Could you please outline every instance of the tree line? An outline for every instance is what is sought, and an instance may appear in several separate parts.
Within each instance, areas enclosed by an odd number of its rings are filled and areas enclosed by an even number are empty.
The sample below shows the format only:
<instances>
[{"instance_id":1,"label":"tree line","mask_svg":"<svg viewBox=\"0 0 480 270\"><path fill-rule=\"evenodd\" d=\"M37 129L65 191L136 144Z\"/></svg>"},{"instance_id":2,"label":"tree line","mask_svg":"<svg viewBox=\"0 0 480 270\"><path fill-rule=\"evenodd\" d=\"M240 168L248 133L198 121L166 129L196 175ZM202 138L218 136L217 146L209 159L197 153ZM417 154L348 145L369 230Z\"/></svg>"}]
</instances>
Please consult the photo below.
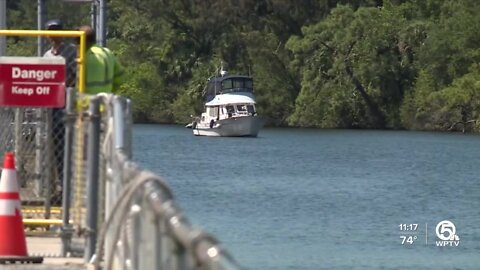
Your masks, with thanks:
<instances>
[{"instance_id":1,"label":"tree line","mask_svg":"<svg viewBox=\"0 0 480 270\"><path fill-rule=\"evenodd\" d=\"M326 128L360 128L475 131L478 125L480 82L480 37L476 28L480 23L480 0L302 0L110 0L108 4L108 46L117 54L127 71L128 79L118 93L133 99L134 118L137 122L188 123L191 115L198 115L202 110L206 79L217 70L221 62L231 74L252 74L259 113L269 117L269 125ZM8 1L7 20L10 28L35 29L36 11L30 0ZM50 16L63 17L70 25L89 22L89 7L84 5L72 9L71 5L49 0L46 5ZM8 42L10 51L20 51L18 42Z\"/></svg>"}]
</instances>

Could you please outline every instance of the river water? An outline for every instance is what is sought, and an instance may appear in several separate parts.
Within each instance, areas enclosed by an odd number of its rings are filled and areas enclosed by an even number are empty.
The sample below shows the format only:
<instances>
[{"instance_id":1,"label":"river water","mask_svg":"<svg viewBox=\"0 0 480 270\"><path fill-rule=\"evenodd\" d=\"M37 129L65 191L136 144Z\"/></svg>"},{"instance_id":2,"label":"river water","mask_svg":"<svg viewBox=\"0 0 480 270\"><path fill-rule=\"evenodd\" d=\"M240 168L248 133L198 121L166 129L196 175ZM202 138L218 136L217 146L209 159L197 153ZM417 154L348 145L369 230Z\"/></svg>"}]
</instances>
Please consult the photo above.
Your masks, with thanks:
<instances>
[{"instance_id":1,"label":"river water","mask_svg":"<svg viewBox=\"0 0 480 270\"><path fill-rule=\"evenodd\" d=\"M169 125L134 125L134 160L163 177L171 187L178 203L192 223L214 234L241 265L248 269L473 269L480 269L480 136L462 134L396 131L325 130L268 128L262 130L257 138L217 138L193 136L190 129ZM449 240L453 225L458 239ZM438 225L444 219L452 222ZM438 247L438 243L449 246Z\"/></svg>"}]
</instances>

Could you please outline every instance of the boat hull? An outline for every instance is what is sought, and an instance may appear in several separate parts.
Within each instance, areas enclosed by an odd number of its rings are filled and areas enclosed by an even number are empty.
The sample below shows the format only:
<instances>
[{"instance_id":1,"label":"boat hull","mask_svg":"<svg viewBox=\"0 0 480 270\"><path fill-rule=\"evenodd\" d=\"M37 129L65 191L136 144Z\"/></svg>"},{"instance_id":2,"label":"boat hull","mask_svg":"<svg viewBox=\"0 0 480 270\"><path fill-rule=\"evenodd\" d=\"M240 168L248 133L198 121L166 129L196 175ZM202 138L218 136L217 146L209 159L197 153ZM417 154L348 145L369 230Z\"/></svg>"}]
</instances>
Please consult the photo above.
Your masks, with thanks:
<instances>
[{"instance_id":1,"label":"boat hull","mask_svg":"<svg viewBox=\"0 0 480 270\"><path fill-rule=\"evenodd\" d=\"M197 136L203 136L226 137L257 137L260 130L264 125L266 121L266 118L259 116L244 116L240 117L236 117L220 120L218 120L211 128L209 123L197 123L193 128L193 134Z\"/></svg>"}]
</instances>

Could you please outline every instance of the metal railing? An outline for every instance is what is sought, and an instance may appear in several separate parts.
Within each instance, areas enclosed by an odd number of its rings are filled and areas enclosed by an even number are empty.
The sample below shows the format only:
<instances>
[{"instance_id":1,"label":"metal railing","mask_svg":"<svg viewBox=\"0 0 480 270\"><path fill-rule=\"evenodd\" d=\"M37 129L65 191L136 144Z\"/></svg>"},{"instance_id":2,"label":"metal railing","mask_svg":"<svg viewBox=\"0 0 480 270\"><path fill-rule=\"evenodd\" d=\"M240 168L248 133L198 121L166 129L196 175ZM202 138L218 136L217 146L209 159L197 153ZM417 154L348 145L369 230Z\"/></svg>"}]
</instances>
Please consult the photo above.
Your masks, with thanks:
<instances>
[{"instance_id":1,"label":"metal railing","mask_svg":"<svg viewBox=\"0 0 480 270\"><path fill-rule=\"evenodd\" d=\"M169 187L159 176L147 170L143 169L131 160L132 126L130 101L122 97L111 95L99 95L91 98L87 117L88 121L87 160L87 177L86 228L85 258L98 269L239 269L238 264L221 246L215 237L201 230L195 229L177 206ZM97 191L104 188L103 193ZM98 214L103 211L104 215Z\"/></svg>"},{"instance_id":2,"label":"metal railing","mask_svg":"<svg viewBox=\"0 0 480 270\"><path fill-rule=\"evenodd\" d=\"M76 88L67 88L65 113L61 119L55 119L51 108L0 107L0 147L4 152L15 150L18 178L22 185L21 192L25 225L48 229L38 231L40 235L53 235L62 239L62 251L59 256L82 256L97 269L239 269L238 265L213 236L192 226L176 205L170 189L160 177L142 168L132 161L132 130L131 105L128 99L112 95L83 96L84 80L84 55L80 53L78 61L71 65L78 65L79 81ZM29 37L18 48L29 48L33 37L46 36L69 37L80 37L82 46L85 42L85 33L77 31L0 30L0 35L12 38ZM33 56L33 52L25 49L27 56ZM64 143L55 143L59 138L64 139ZM7 56L14 56L19 50L15 51Z\"/></svg>"}]
</instances>

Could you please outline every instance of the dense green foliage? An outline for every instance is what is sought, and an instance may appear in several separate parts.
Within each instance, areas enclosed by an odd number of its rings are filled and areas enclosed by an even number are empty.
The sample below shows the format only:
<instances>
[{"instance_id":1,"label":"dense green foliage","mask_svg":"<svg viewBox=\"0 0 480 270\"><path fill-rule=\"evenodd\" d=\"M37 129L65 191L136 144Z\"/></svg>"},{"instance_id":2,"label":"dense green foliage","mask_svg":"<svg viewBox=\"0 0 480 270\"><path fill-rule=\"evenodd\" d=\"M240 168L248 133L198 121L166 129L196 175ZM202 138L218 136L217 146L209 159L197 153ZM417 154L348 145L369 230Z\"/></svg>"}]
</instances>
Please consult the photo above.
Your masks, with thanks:
<instances>
[{"instance_id":1,"label":"dense green foliage","mask_svg":"<svg viewBox=\"0 0 480 270\"><path fill-rule=\"evenodd\" d=\"M221 61L230 73L251 74L254 78L259 112L269 117L271 125L335 128L374 128L442 130L475 130L480 113L480 36L476 28L480 23L480 2L476 0L338 0L275 0L110 0L108 6L108 44L120 58L128 73L128 80L120 90L121 94L130 97L134 103L135 120L169 123L188 123L191 116L201 113L205 82L218 68ZM30 0L8 1L8 23L11 28L36 29L35 7ZM47 0L49 17L60 17L71 26L89 21L89 5L59 4L59 1ZM14 42L9 42L11 51L27 50Z\"/></svg>"}]
</instances>

